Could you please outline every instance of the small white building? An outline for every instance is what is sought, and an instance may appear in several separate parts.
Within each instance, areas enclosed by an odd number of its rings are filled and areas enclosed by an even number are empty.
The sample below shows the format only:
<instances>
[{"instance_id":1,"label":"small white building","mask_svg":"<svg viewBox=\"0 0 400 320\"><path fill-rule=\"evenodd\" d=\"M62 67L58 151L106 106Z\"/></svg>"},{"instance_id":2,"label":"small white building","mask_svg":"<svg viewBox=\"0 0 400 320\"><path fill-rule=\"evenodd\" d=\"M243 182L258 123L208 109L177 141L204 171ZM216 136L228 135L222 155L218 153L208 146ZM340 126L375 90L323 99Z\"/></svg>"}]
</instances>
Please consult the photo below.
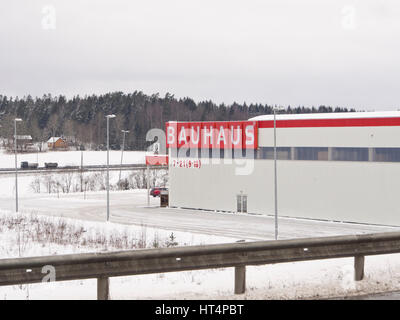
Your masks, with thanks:
<instances>
[{"instance_id":1,"label":"small white building","mask_svg":"<svg viewBox=\"0 0 400 320\"><path fill-rule=\"evenodd\" d=\"M372 112L276 115L276 124L278 212L281 216L390 225L400 225L400 111L390 112ZM242 211L250 213L274 215L274 124L273 115L265 115L241 122L167 122L167 145L169 152L169 205L174 207L193 208L234 212Z\"/></svg>"},{"instance_id":2,"label":"small white building","mask_svg":"<svg viewBox=\"0 0 400 320\"><path fill-rule=\"evenodd\" d=\"M33 146L32 141L32 136L30 135L17 135L17 149L22 152L29 151L27 152L32 151ZM9 144L11 148L14 148L14 141L13 141Z\"/></svg>"}]
</instances>

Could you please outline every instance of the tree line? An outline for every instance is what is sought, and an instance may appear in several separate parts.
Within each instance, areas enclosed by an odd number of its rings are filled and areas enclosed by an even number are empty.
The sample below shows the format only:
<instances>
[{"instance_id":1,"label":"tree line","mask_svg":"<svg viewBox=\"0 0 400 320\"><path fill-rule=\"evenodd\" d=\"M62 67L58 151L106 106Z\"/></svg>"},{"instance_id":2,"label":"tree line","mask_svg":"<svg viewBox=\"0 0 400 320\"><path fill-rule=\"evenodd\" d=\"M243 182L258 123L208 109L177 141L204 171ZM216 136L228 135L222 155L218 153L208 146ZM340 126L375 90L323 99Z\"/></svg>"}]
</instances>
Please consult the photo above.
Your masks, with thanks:
<instances>
[{"instance_id":1,"label":"tree line","mask_svg":"<svg viewBox=\"0 0 400 320\"><path fill-rule=\"evenodd\" d=\"M275 105L259 104L234 103L230 105L216 104L210 100L197 102L188 97L178 99L168 92L163 98L158 94L147 95L140 91L130 93L116 92L99 95L75 96L68 99L64 95L54 96L48 94L41 97L33 97L29 95L22 98L0 95L0 136L6 139L13 139L15 118L20 118L24 120L18 123L18 135L31 135L34 142L44 142L53 136L62 136L67 137L77 145L96 150L104 150L106 143L106 115L115 113L116 117L110 121L110 149L120 149L122 144L122 130L131 130L126 137L125 149L132 150L144 150L150 143L145 141L146 132L153 128L165 129L165 122L170 121L223 121L246 120L257 115L272 114ZM310 113L345 112L356 110L352 109L326 106L310 107L299 106L295 107L287 106L281 113L293 114Z\"/></svg>"}]
</instances>

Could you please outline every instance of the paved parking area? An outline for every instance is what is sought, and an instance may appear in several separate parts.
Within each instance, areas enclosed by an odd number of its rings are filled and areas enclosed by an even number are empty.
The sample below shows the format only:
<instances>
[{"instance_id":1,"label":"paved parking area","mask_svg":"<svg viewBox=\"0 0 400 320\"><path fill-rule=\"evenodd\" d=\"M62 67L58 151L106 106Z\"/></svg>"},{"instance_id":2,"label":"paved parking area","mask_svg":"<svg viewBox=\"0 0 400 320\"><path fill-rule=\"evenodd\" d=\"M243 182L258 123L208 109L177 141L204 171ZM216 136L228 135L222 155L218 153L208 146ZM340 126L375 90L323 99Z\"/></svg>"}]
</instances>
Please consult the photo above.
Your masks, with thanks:
<instances>
[{"instance_id":1,"label":"paved parking area","mask_svg":"<svg viewBox=\"0 0 400 320\"><path fill-rule=\"evenodd\" d=\"M126 224L145 225L149 227L230 237L248 240L263 240L274 239L274 216L269 216L215 212L175 208L159 208L159 198L150 197L150 207L147 206L146 190L132 190L134 191L110 192L110 203L111 221ZM86 220L104 221L106 216L106 192L87 193L85 199L83 193L59 194L35 194L21 197L19 203L21 212L33 212L41 214L61 216ZM279 238L283 239L369 233L391 231L400 231L400 228L393 227L333 222L286 218L279 218ZM14 201L9 198L0 198L0 209L14 210Z\"/></svg>"}]
</instances>

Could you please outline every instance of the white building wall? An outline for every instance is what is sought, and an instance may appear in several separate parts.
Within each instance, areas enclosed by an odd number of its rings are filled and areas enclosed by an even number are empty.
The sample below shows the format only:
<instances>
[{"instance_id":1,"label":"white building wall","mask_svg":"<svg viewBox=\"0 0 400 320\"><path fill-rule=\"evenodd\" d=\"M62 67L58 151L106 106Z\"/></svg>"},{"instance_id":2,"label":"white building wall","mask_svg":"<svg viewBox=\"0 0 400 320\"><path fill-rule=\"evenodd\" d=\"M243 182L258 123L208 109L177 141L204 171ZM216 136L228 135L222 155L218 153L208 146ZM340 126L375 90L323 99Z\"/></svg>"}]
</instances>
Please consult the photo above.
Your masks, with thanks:
<instances>
[{"instance_id":1,"label":"white building wall","mask_svg":"<svg viewBox=\"0 0 400 320\"><path fill-rule=\"evenodd\" d=\"M346 161L321 161L278 160L278 213L282 216L392 225L400 225L400 209L398 195L400 188L400 162ZM274 195L273 160L246 160L251 174L237 174L239 169L234 160L230 159L228 164L219 159L213 159L214 163L207 165L203 159L201 168L182 168L171 166L174 157L170 157L170 206L213 210L236 211L236 197L241 191L248 196L247 202L248 212L274 215ZM277 147L318 147L383 148L400 148L400 126L377 126L368 127L358 126L349 127L313 127L277 128ZM371 118L400 118L400 112L383 112L381 113L353 113L286 115L277 115L277 120ZM273 147L273 128L258 128L258 147ZM271 121L274 117L270 115L253 118L249 120ZM369 149L370 160L374 150Z\"/></svg>"},{"instance_id":2,"label":"white building wall","mask_svg":"<svg viewBox=\"0 0 400 320\"><path fill-rule=\"evenodd\" d=\"M277 146L282 147L367 147L400 147L400 127L390 126L388 127L378 126L376 127L327 127L281 128L277 128L276 134L277 138ZM269 146L273 146L274 138L273 140L274 128L259 128L259 138L258 142L260 147Z\"/></svg>"},{"instance_id":3,"label":"white building wall","mask_svg":"<svg viewBox=\"0 0 400 320\"><path fill-rule=\"evenodd\" d=\"M400 189L400 163L321 161L304 161L278 160L278 211L280 216L285 216L390 225L400 225L400 210L398 193ZM248 196L248 212L274 215L274 207L273 160L246 160L254 163L254 169L250 175L236 175L237 166L233 164L202 164L202 168L179 168L170 166L170 206L230 211L236 211L236 197L241 191Z\"/></svg>"}]
</instances>

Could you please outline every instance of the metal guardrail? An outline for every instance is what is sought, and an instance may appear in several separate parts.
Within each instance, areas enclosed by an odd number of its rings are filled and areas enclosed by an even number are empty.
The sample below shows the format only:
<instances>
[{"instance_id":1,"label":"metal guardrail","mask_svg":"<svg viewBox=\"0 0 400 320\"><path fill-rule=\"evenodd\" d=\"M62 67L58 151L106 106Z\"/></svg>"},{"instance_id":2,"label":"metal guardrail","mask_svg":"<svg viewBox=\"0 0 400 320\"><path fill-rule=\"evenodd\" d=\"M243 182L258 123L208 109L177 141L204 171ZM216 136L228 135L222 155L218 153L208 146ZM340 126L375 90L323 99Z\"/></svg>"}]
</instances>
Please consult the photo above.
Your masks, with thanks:
<instances>
[{"instance_id":1,"label":"metal guardrail","mask_svg":"<svg viewBox=\"0 0 400 320\"><path fill-rule=\"evenodd\" d=\"M54 268L54 281L60 281L97 278L98 283L97 292L98 299L109 299L109 277L194 270L205 269L235 267L235 276L234 293L239 294L245 293L245 284L246 266L312 260L335 258L354 257L355 280L362 280L364 271L364 256L395 253L400 253L400 231L391 233L382 233L358 235L271 241L243 242L230 244L137 250L81 254L60 255L0 260L0 286L42 282L44 277L43 268L48 267Z\"/></svg>"}]
</instances>

